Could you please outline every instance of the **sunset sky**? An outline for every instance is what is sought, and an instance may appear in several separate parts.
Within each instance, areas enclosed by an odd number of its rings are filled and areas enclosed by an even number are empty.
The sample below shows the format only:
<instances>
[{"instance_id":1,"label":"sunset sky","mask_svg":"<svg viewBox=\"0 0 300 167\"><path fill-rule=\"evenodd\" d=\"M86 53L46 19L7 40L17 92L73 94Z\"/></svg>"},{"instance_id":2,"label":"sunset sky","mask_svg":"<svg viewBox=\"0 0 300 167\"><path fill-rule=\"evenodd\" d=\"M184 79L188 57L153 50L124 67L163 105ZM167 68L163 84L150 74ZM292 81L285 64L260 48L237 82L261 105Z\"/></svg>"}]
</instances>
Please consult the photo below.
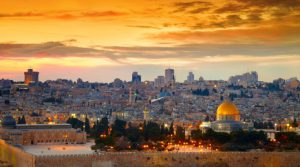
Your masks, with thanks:
<instances>
[{"instance_id":1,"label":"sunset sky","mask_svg":"<svg viewBox=\"0 0 300 167\"><path fill-rule=\"evenodd\" d=\"M211 0L189 1L162 0L49 0L0 0L0 78L7 78L17 80L23 80L23 72L30 67L40 72L40 80L44 80L61 78L72 79L82 78L83 80L109 82L116 78L129 80L133 71L138 71L142 76L142 80L152 80L158 75L164 75L164 69L170 67L175 69L176 79L180 81L185 80L189 71L193 71L197 79L202 76L206 79L222 79L227 80L229 76L255 70L259 75L259 80L268 81L281 77L287 79L291 77L300 77L300 0Z\"/></svg>"}]
</instances>

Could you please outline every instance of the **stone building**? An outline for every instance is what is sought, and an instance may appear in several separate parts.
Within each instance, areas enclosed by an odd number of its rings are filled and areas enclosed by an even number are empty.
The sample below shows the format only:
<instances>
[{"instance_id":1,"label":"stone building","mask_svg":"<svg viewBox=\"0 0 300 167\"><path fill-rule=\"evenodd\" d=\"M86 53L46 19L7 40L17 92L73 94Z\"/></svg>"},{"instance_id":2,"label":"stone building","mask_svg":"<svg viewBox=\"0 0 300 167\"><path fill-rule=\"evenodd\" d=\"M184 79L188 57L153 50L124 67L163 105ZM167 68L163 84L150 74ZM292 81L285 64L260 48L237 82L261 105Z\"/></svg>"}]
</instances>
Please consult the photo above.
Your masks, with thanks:
<instances>
[{"instance_id":1,"label":"stone building","mask_svg":"<svg viewBox=\"0 0 300 167\"><path fill-rule=\"evenodd\" d=\"M4 120L2 124L2 128L0 128L0 138L6 141L7 143L15 145L24 145L47 144L81 144L86 143L86 133L80 130L73 129L70 124L34 124L30 125L26 124L16 124L15 120L11 116L7 116Z\"/></svg>"}]
</instances>

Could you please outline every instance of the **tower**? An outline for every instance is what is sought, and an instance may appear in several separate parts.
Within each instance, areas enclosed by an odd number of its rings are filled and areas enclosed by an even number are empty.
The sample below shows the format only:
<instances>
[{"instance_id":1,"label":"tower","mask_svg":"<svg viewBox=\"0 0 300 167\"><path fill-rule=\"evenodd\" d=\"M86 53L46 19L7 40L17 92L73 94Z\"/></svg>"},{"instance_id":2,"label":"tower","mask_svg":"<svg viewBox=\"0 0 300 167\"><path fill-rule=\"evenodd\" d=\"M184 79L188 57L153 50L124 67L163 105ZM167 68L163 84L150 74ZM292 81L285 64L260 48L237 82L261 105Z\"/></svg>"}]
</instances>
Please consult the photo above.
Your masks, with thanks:
<instances>
[{"instance_id":1,"label":"tower","mask_svg":"<svg viewBox=\"0 0 300 167\"><path fill-rule=\"evenodd\" d=\"M132 88L129 88L129 103L132 104Z\"/></svg>"},{"instance_id":2,"label":"tower","mask_svg":"<svg viewBox=\"0 0 300 167\"><path fill-rule=\"evenodd\" d=\"M169 85L170 84L174 84L175 82L175 80L174 69L171 69L169 68L165 70L165 84Z\"/></svg>"},{"instance_id":3,"label":"tower","mask_svg":"<svg viewBox=\"0 0 300 167\"><path fill-rule=\"evenodd\" d=\"M194 76L193 72L189 72L188 76L187 77L187 82L190 83L194 82Z\"/></svg>"},{"instance_id":4,"label":"tower","mask_svg":"<svg viewBox=\"0 0 300 167\"><path fill-rule=\"evenodd\" d=\"M132 83L137 84L141 83L141 75L138 74L138 72L133 72L132 75Z\"/></svg>"},{"instance_id":5,"label":"tower","mask_svg":"<svg viewBox=\"0 0 300 167\"><path fill-rule=\"evenodd\" d=\"M32 71L34 70L32 69L28 69L28 71L26 72L24 72L24 83L26 84L33 83L31 82L35 83L39 81L39 72Z\"/></svg>"},{"instance_id":6,"label":"tower","mask_svg":"<svg viewBox=\"0 0 300 167\"><path fill-rule=\"evenodd\" d=\"M149 110L145 107L144 111L143 112L144 119L145 121L149 121L150 117L149 114Z\"/></svg>"}]
</instances>

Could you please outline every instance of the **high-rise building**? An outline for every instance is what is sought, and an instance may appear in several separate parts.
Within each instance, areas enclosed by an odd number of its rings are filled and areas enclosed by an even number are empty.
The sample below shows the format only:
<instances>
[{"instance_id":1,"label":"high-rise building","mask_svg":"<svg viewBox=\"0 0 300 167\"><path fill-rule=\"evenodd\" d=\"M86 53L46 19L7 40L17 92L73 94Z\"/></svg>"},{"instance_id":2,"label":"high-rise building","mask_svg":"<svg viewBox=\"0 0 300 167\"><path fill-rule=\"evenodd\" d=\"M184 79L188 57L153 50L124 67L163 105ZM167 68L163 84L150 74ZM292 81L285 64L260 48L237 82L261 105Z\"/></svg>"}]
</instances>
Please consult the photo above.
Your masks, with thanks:
<instances>
[{"instance_id":1,"label":"high-rise building","mask_svg":"<svg viewBox=\"0 0 300 167\"><path fill-rule=\"evenodd\" d=\"M245 73L241 75L231 76L228 81L230 83L228 84L236 85L240 85L246 87L250 85L255 85L258 81L258 76L257 72L253 71L250 73Z\"/></svg>"},{"instance_id":2,"label":"high-rise building","mask_svg":"<svg viewBox=\"0 0 300 167\"><path fill-rule=\"evenodd\" d=\"M165 84L169 85L170 84L174 84L175 82L175 80L174 69L171 69L169 68L165 70Z\"/></svg>"},{"instance_id":3,"label":"high-rise building","mask_svg":"<svg viewBox=\"0 0 300 167\"><path fill-rule=\"evenodd\" d=\"M138 74L138 72L133 72L132 75L132 83L137 83L135 84L140 83L141 83L141 75Z\"/></svg>"},{"instance_id":4,"label":"high-rise building","mask_svg":"<svg viewBox=\"0 0 300 167\"><path fill-rule=\"evenodd\" d=\"M187 77L187 82L190 83L194 82L194 76L193 72L189 72L188 76Z\"/></svg>"},{"instance_id":5,"label":"high-rise building","mask_svg":"<svg viewBox=\"0 0 300 167\"><path fill-rule=\"evenodd\" d=\"M24 83L26 84L33 83L31 82L35 83L39 81L39 72L32 71L34 70L32 69L28 69L28 71L26 72L24 72L25 80L24 78Z\"/></svg>"},{"instance_id":6,"label":"high-rise building","mask_svg":"<svg viewBox=\"0 0 300 167\"><path fill-rule=\"evenodd\" d=\"M159 77L155 78L154 82L154 86L156 87L160 87L164 86L165 81L165 77L163 76L157 76Z\"/></svg>"}]
</instances>

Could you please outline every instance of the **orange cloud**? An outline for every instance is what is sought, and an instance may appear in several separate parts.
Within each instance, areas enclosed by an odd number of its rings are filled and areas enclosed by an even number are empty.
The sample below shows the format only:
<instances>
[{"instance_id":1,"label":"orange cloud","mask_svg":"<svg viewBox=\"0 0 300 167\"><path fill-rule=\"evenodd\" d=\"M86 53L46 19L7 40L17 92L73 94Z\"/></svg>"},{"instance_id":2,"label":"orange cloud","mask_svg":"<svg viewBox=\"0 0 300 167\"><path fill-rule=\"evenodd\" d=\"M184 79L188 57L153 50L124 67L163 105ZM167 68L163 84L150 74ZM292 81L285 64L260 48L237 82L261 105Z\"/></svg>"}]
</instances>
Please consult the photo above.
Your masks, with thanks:
<instances>
[{"instance_id":1,"label":"orange cloud","mask_svg":"<svg viewBox=\"0 0 300 167\"><path fill-rule=\"evenodd\" d=\"M41 16L45 15L43 13L27 12L20 12L18 13L0 13L0 18L11 17L34 17Z\"/></svg>"},{"instance_id":2,"label":"orange cloud","mask_svg":"<svg viewBox=\"0 0 300 167\"><path fill-rule=\"evenodd\" d=\"M172 41L182 43L187 43L185 42L192 43L228 43L280 43L299 42L300 32L299 33L300 26L279 26L275 28L273 27L265 27L237 29L222 29L209 31L181 31L167 32L147 35L147 39L148 38L159 41Z\"/></svg>"}]
</instances>

